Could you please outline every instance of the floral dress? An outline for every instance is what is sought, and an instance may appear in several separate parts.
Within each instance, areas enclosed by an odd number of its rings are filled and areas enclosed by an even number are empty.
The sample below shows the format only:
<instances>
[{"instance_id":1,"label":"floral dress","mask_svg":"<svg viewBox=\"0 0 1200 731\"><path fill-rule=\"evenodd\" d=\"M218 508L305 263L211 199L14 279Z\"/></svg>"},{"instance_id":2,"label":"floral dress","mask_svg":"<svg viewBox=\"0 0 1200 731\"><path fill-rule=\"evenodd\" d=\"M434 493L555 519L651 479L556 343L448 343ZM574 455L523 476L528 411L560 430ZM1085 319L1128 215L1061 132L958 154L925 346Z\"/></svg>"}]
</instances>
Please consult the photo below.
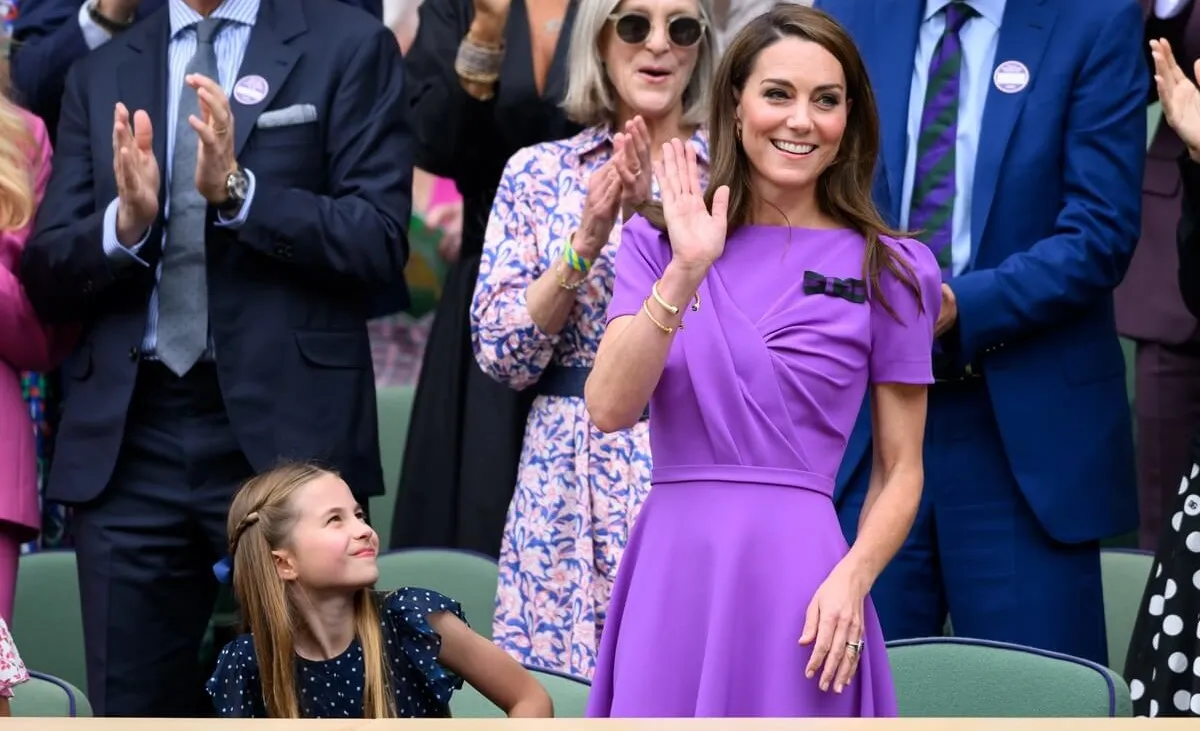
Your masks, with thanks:
<instances>
[{"instance_id":1,"label":"floral dress","mask_svg":"<svg viewBox=\"0 0 1200 731\"><path fill-rule=\"evenodd\" d=\"M14 695L11 688L28 680L29 676L26 668L21 659L4 619L0 617L0 698L10 698Z\"/></svg>"},{"instance_id":2,"label":"floral dress","mask_svg":"<svg viewBox=\"0 0 1200 731\"><path fill-rule=\"evenodd\" d=\"M647 420L619 433L603 434L590 423L583 399L577 396L537 395L527 421L515 492L508 511L499 560L500 572L493 629L494 641L520 662L590 679L617 566L637 513L650 488L651 464ZM489 220L471 313L471 337L477 360L485 373L517 390L535 387L549 366L591 367L605 327L605 311L613 289L613 264L620 241L620 225L614 227L608 244L594 262L566 326L556 335L547 334L532 321L525 302L527 286L558 262L567 237L580 225L589 177L612 157L611 133L607 127L592 127L570 138L524 148L511 158L503 174ZM707 139L700 131L691 139L707 167Z\"/></svg>"},{"instance_id":3,"label":"floral dress","mask_svg":"<svg viewBox=\"0 0 1200 731\"><path fill-rule=\"evenodd\" d=\"M392 592L375 594L380 608L382 630L397 718L450 717L449 703L452 693L462 687L462 679L437 663L442 641L428 621L428 615L449 610L466 623L459 603L430 589L404 588ZM296 674L301 717L306 718L362 718L365 668L361 644L356 637L345 651L336 657L321 662L296 657ZM215 670L207 685L217 716L228 718L267 718L252 634L245 634L230 642L221 653Z\"/></svg>"}]
</instances>

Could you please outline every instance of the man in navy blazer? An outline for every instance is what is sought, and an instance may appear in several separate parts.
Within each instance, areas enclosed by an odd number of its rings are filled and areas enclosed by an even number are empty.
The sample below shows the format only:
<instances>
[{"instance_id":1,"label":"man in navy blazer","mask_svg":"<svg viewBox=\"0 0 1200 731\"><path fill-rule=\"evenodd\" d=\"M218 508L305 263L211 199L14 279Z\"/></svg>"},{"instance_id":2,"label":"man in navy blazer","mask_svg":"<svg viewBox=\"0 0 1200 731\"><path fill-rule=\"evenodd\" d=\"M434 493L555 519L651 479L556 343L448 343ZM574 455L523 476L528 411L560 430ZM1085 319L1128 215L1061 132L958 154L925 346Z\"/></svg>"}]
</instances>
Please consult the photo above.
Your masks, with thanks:
<instances>
[{"instance_id":1,"label":"man in navy blazer","mask_svg":"<svg viewBox=\"0 0 1200 731\"><path fill-rule=\"evenodd\" d=\"M1139 235L1140 189L1145 156L1147 75L1141 44L1141 11L1136 0L833 0L817 3L849 29L864 54L880 106L882 160L874 191L878 208L895 226L908 229L927 188L914 189L913 180L928 155L942 154L920 138L943 133L922 123L932 79L943 94L957 86L956 140L941 173L951 172L952 212L926 219L949 234L934 383L929 392L924 499L908 541L871 591L888 639L940 635L948 612L956 635L1019 643L1105 662L1106 650L1098 541L1138 526L1132 438L1122 355L1115 330L1112 292L1125 273ZM853 540L871 469L868 416L864 410L851 440L838 480L840 514L849 540ZM944 65L948 58L960 64L957 76Z\"/></svg>"},{"instance_id":2,"label":"man in navy blazer","mask_svg":"<svg viewBox=\"0 0 1200 731\"><path fill-rule=\"evenodd\" d=\"M147 17L165 5L165 0L21 0L20 11L12 30L14 43L11 55L11 83L21 103L45 122L53 139L56 132L64 80L71 65L128 28L132 23ZM382 0L341 0L348 4L360 7L382 21Z\"/></svg>"},{"instance_id":3,"label":"man in navy blazer","mask_svg":"<svg viewBox=\"0 0 1200 731\"><path fill-rule=\"evenodd\" d=\"M194 716L198 652L217 590L212 567L227 552L225 519L230 499L241 481L284 460L316 461L338 470L362 503L383 491L372 366L366 324L374 290L403 288L413 152L405 113L402 62L393 33L367 15L330 0L168 0L166 5L73 67L67 78L58 144L48 188L21 263L22 279L34 307L47 321L83 323L82 341L64 367L65 402L46 497L76 506L74 531L84 612L89 698L98 714L114 716ZM348 530L370 530L353 515Z\"/></svg>"}]
</instances>

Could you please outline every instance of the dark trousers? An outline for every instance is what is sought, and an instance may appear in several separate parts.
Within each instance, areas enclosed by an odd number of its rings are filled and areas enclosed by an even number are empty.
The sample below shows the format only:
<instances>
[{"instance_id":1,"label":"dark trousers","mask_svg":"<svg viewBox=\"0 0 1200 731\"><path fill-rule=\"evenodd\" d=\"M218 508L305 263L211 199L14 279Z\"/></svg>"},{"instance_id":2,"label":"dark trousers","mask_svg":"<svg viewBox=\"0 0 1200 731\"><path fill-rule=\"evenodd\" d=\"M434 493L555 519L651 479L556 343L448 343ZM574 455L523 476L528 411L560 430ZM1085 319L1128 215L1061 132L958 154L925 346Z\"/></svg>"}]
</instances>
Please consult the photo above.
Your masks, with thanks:
<instances>
[{"instance_id":1,"label":"dark trousers","mask_svg":"<svg viewBox=\"0 0 1200 731\"><path fill-rule=\"evenodd\" d=\"M924 492L916 521L904 545L878 579L871 593L886 640L940 636L948 613L956 636L1015 643L1082 657L1106 666L1107 652L1098 542L1064 545L1048 536L1020 491L1008 462L985 384L981 379L931 387L924 453ZM852 477L838 511L848 541L854 541L870 471L868 462ZM1053 445L1047 445L1046 459L1053 459Z\"/></svg>"},{"instance_id":2,"label":"dark trousers","mask_svg":"<svg viewBox=\"0 0 1200 731\"><path fill-rule=\"evenodd\" d=\"M200 364L181 379L156 362L141 363L118 461L106 490L92 502L77 507L74 526L84 620L89 699L97 716L174 717L198 715L197 698L204 679L198 660L204 632L211 617L217 588L211 565L226 553L226 518L230 501L239 484L253 474L237 443L226 414L213 364Z\"/></svg>"},{"instance_id":3,"label":"dark trousers","mask_svg":"<svg viewBox=\"0 0 1200 731\"><path fill-rule=\"evenodd\" d=\"M1176 507L1181 472L1189 465L1189 442L1194 428L1200 421L1200 344L1169 345L1147 342L1138 342L1135 359L1135 414L1136 418L1139 510L1139 546L1146 550L1156 550L1167 518Z\"/></svg>"}]
</instances>

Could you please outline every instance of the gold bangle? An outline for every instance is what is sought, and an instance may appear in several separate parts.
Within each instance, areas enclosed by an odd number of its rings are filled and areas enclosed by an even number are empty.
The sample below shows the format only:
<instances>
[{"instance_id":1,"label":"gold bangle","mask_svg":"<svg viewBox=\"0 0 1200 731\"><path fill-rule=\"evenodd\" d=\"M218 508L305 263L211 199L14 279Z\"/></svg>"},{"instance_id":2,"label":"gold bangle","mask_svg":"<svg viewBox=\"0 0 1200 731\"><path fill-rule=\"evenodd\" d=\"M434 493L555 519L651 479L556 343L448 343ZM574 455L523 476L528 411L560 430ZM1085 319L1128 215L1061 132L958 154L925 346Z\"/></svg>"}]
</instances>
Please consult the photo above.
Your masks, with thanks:
<instances>
[{"instance_id":1,"label":"gold bangle","mask_svg":"<svg viewBox=\"0 0 1200 731\"><path fill-rule=\"evenodd\" d=\"M658 293L658 284L660 280L656 280L652 286L652 295L657 303L672 315L678 315L680 311L680 307L667 303L663 297ZM691 311L696 312L700 310L700 296L698 292L694 296L694 300L690 307Z\"/></svg>"},{"instance_id":2,"label":"gold bangle","mask_svg":"<svg viewBox=\"0 0 1200 731\"><path fill-rule=\"evenodd\" d=\"M679 307L668 303L663 299L658 290L658 281L656 280L652 286L652 295L656 302L664 309L672 315L678 315L680 311Z\"/></svg>"},{"instance_id":3,"label":"gold bangle","mask_svg":"<svg viewBox=\"0 0 1200 731\"><path fill-rule=\"evenodd\" d=\"M666 334L669 335L675 331L675 328L665 325L653 316L648 306L650 300L649 296L643 300L643 310L652 323Z\"/></svg>"}]
</instances>

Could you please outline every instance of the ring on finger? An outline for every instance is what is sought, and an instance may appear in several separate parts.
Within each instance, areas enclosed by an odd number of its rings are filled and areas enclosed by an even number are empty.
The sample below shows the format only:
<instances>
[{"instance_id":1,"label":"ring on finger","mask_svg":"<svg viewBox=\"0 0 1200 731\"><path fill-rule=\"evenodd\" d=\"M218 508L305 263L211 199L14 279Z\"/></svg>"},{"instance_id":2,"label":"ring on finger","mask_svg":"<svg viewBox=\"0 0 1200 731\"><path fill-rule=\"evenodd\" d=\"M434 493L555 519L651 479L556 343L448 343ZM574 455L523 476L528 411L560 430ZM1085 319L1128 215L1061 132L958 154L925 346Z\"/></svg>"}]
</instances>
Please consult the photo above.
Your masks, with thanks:
<instances>
[{"instance_id":1,"label":"ring on finger","mask_svg":"<svg viewBox=\"0 0 1200 731\"><path fill-rule=\"evenodd\" d=\"M214 128L214 132L217 136L222 137L224 136L229 132L227 127Z\"/></svg>"},{"instance_id":2,"label":"ring on finger","mask_svg":"<svg viewBox=\"0 0 1200 731\"><path fill-rule=\"evenodd\" d=\"M846 641L846 647L856 655L861 655L862 652L865 646L865 641L861 639L857 642Z\"/></svg>"}]
</instances>

